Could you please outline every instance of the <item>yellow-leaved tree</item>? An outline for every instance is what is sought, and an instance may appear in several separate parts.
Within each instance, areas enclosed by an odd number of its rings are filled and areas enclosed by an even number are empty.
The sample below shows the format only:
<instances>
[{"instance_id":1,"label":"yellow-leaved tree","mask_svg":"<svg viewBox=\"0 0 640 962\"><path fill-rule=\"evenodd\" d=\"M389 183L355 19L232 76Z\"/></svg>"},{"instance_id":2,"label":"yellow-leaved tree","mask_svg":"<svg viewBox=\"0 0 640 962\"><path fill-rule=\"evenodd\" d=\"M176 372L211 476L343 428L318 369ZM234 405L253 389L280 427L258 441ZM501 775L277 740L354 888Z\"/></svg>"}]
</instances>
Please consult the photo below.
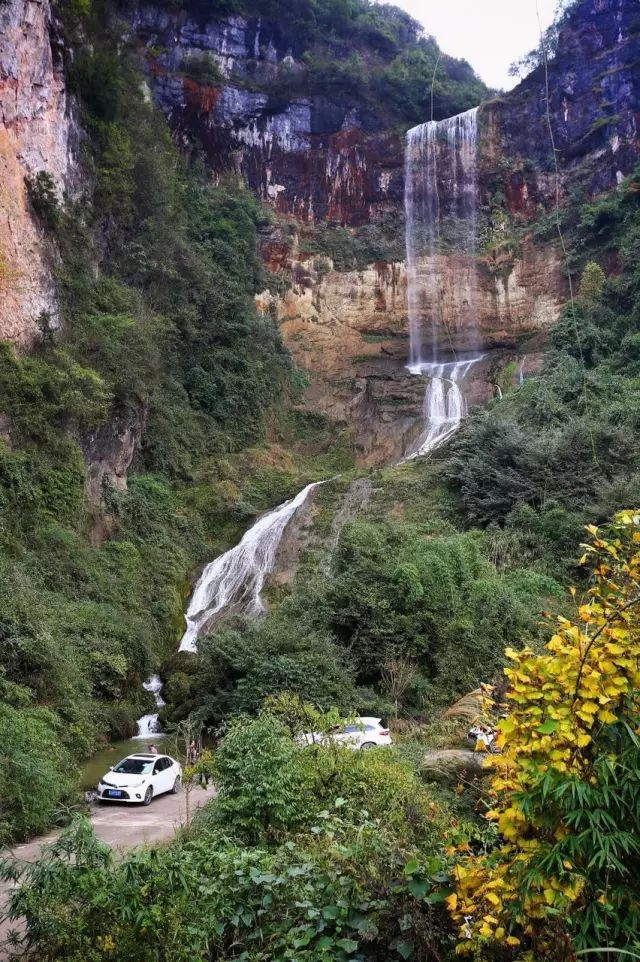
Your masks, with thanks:
<instances>
[{"instance_id":1,"label":"yellow-leaved tree","mask_svg":"<svg viewBox=\"0 0 640 962\"><path fill-rule=\"evenodd\" d=\"M591 538L581 562L591 567L592 577L587 595L578 603L575 620L559 619L556 631L542 654L508 649L507 715L498 723L500 752L486 762L493 769L489 818L497 822L502 842L487 855L458 851L453 868L454 893L446 900L459 932L457 952L481 957L510 951L521 960L570 959L581 949L637 950L640 937L640 510L618 513L610 530L603 534L595 525L587 528Z\"/></svg>"}]
</instances>

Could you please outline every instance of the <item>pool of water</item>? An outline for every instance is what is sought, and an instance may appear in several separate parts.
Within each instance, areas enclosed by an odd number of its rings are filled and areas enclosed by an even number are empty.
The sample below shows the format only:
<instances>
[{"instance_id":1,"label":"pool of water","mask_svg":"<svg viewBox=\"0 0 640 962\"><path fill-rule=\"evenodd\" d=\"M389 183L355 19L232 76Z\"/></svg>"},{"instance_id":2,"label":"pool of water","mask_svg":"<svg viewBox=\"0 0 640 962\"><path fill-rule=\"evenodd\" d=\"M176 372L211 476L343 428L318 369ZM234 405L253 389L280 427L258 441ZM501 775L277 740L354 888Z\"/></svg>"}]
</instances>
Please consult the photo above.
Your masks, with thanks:
<instances>
[{"instance_id":1,"label":"pool of water","mask_svg":"<svg viewBox=\"0 0 640 962\"><path fill-rule=\"evenodd\" d=\"M80 779L80 789L85 790L95 788L100 778L113 766L128 755L147 750L149 742L144 739L133 738L126 740L111 742L84 762L81 768ZM160 752L166 752L175 757L175 743L173 739L164 738L160 735L155 735L152 740Z\"/></svg>"}]
</instances>

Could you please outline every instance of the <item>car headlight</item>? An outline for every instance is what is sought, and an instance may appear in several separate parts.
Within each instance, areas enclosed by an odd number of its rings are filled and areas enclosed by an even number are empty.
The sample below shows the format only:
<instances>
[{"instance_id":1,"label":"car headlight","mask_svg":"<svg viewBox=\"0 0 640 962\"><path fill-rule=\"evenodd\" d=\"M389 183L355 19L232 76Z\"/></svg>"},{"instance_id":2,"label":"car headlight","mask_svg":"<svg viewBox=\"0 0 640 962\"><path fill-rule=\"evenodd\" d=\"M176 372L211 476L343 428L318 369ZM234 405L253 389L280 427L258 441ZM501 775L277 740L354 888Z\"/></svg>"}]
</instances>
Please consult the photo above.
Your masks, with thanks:
<instances>
[{"instance_id":1,"label":"car headlight","mask_svg":"<svg viewBox=\"0 0 640 962\"><path fill-rule=\"evenodd\" d=\"M147 779L143 779L138 782L134 783L132 783L132 787L136 788L141 787L145 784L146 780Z\"/></svg>"}]
</instances>

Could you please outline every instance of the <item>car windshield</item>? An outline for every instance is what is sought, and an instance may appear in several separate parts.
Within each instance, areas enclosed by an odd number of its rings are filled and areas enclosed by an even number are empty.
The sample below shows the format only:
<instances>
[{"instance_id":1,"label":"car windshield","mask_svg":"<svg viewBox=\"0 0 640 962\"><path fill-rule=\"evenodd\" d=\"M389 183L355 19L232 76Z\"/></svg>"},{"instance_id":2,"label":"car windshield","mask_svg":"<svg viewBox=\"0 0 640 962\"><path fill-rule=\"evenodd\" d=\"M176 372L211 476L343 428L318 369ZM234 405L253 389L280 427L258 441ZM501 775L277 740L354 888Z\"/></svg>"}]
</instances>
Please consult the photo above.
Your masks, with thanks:
<instances>
[{"instance_id":1,"label":"car windshield","mask_svg":"<svg viewBox=\"0 0 640 962\"><path fill-rule=\"evenodd\" d=\"M115 773L139 775L149 773L153 766L153 761L149 761L144 759L130 758L124 758L113 770Z\"/></svg>"}]
</instances>

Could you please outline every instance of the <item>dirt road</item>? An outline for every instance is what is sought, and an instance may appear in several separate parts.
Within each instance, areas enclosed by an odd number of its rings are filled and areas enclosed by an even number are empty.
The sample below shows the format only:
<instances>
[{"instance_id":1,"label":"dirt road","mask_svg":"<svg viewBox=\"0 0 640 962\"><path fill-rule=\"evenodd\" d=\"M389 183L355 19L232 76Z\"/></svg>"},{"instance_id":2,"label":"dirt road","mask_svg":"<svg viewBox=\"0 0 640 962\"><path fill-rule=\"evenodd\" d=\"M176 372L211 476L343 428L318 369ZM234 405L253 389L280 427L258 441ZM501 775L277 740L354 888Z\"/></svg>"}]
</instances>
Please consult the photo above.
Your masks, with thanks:
<instances>
[{"instance_id":1,"label":"dirt road","mask_svg":"<svg viewBox=\"0 0 640 962\"><path fill-rule=\"evenodd\" d=\"M123 851L148 844L155 844L170 840L177 829L186 822L185 795L183 790L176 795L168 794L160 796L147 807L113 803L92 806L91 820L97 835L115 850ZM55 840L60 832L55 832L14 847L11 854L20 861L33 862L39 858L42 846ZM216 793L211 785L207 790L195 786L191 793L190 804L192 811L214 798ZM0 923L0 959L6 958L1 946L4 937L9 929L19 928L19 923ZM0 882L0 906L4 908L8 888Z\"/></svg>"}]
</instances>

